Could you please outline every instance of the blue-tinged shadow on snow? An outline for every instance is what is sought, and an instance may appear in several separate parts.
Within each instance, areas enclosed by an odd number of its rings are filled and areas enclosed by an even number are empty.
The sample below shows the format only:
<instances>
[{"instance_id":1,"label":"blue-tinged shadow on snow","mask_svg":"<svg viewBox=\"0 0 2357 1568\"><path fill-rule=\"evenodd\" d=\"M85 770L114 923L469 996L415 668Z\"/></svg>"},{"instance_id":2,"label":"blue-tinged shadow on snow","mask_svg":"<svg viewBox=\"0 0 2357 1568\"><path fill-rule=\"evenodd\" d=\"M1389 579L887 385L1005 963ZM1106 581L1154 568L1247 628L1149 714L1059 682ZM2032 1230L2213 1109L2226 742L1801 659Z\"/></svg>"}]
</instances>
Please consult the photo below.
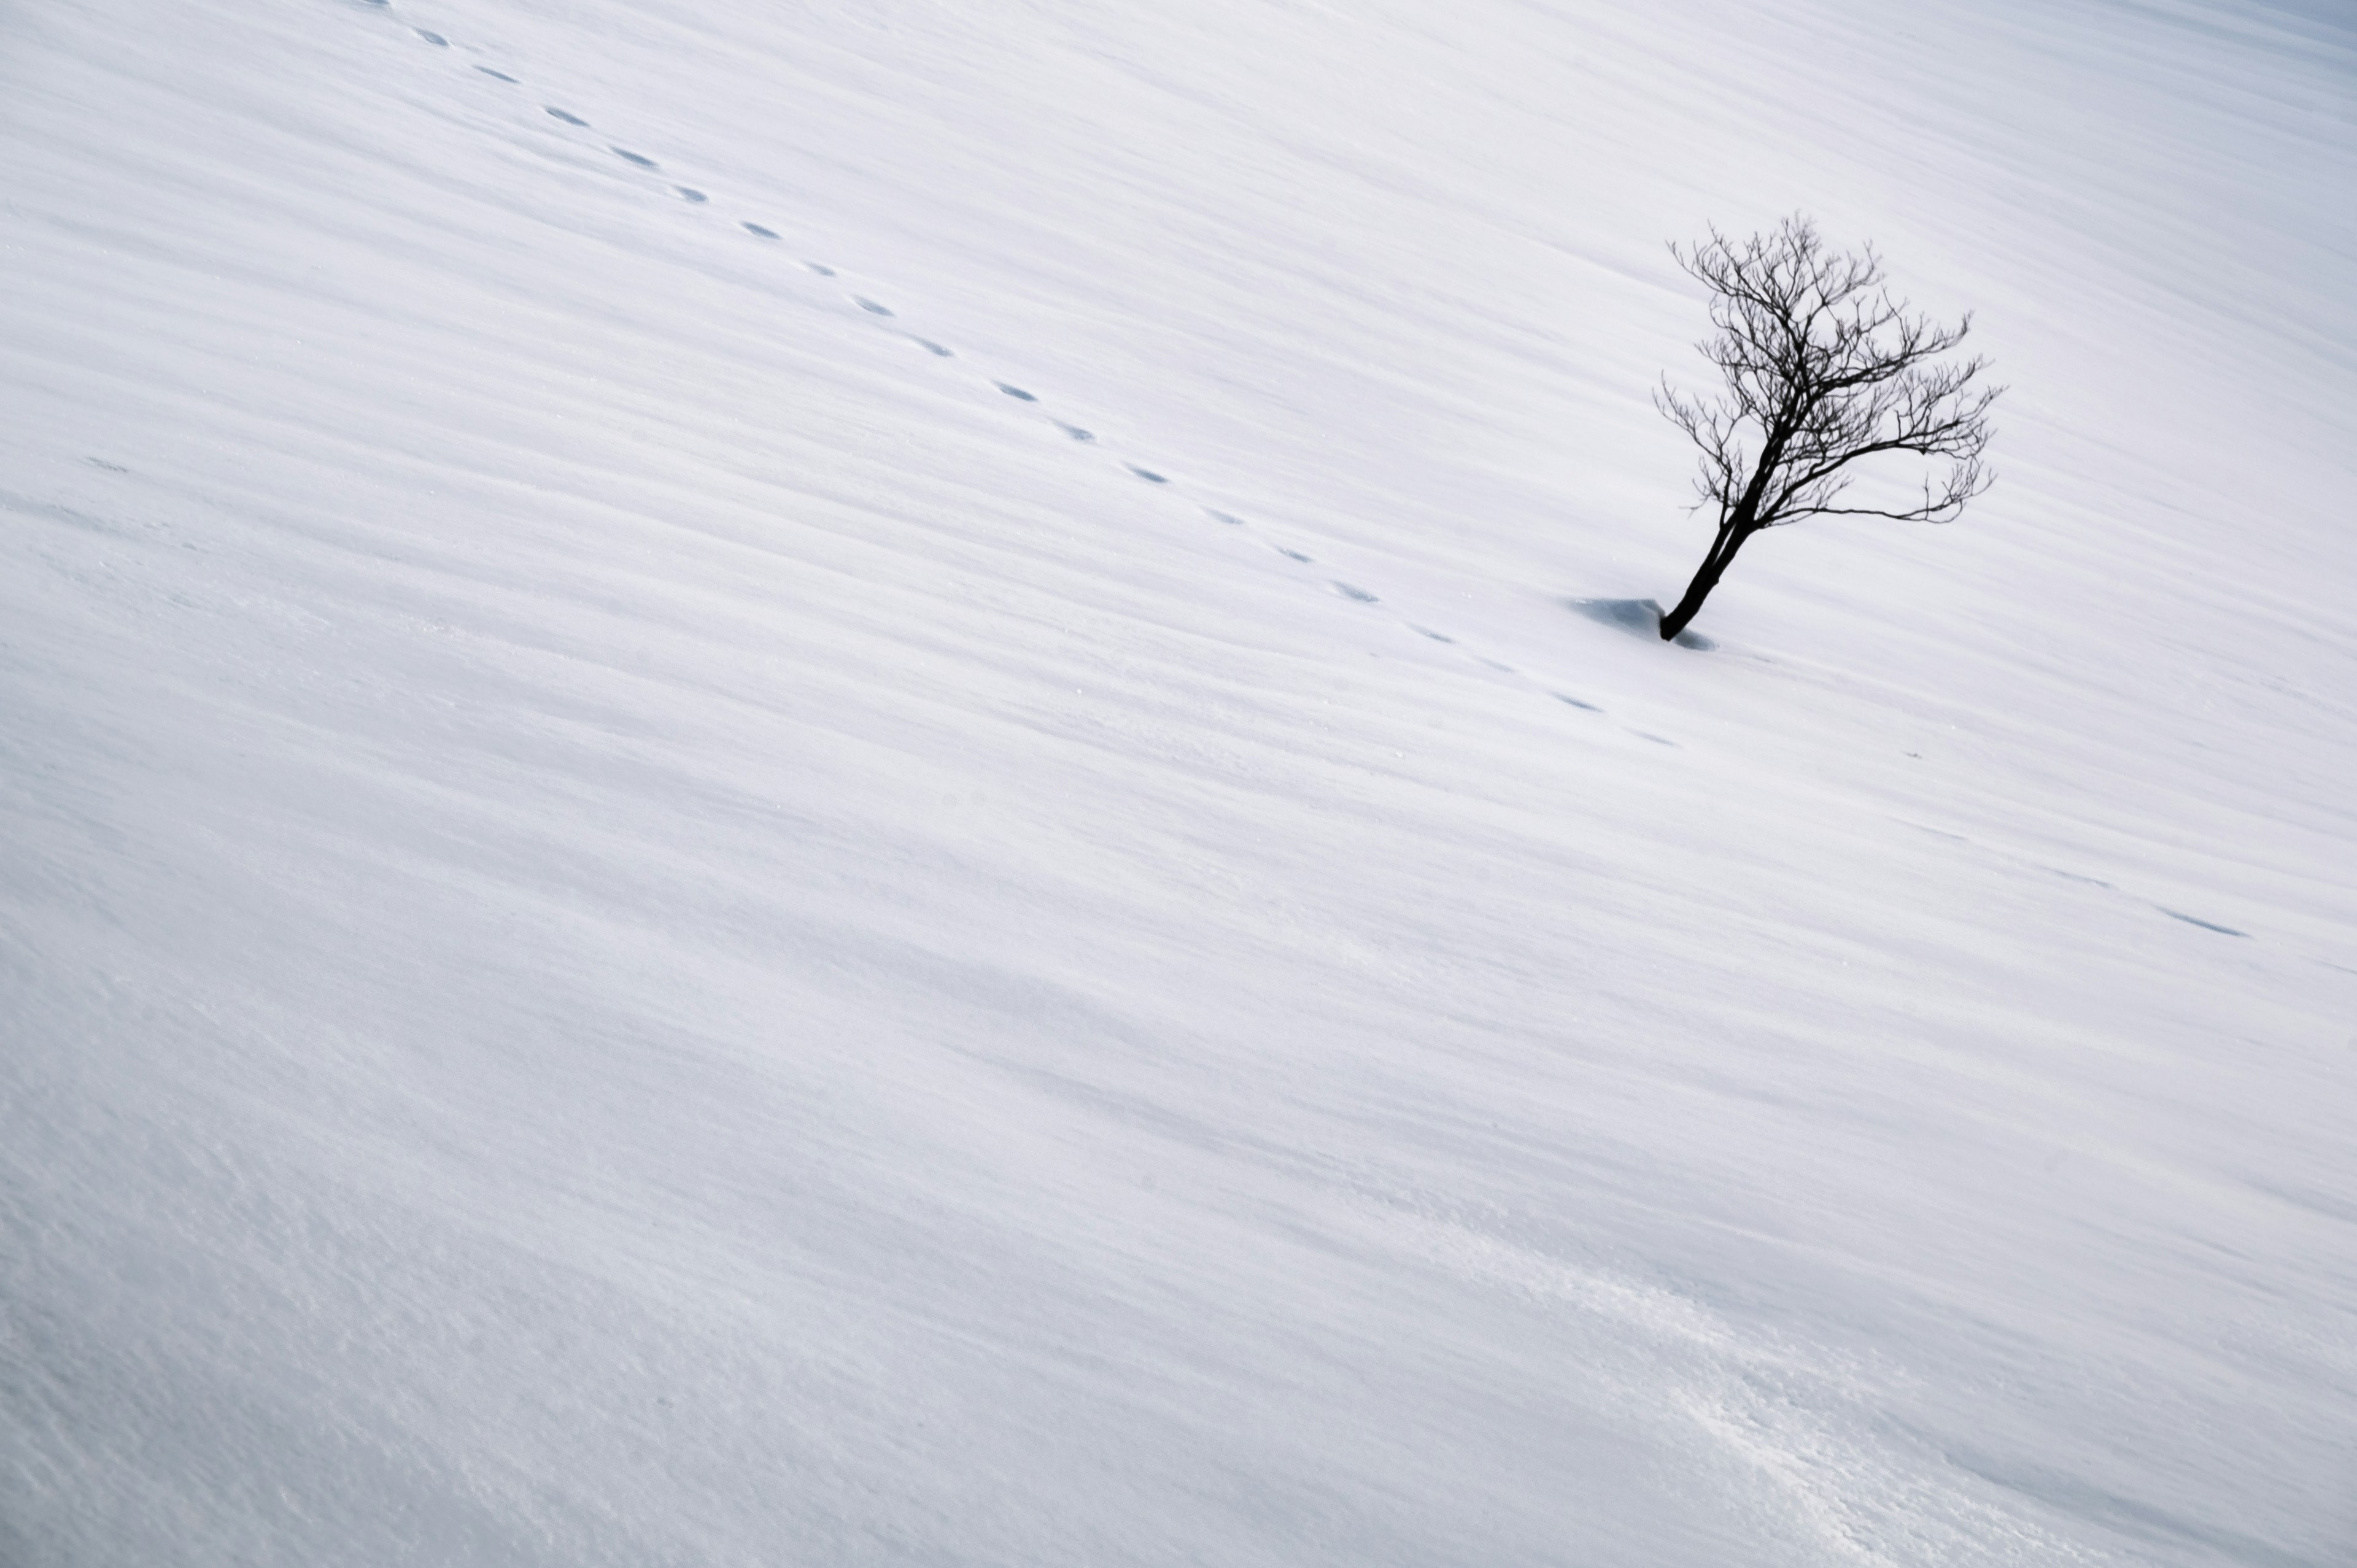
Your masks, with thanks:
<instances>
[{"instance_id":1,"label":"blue-tinged shadow on snow","mask_svg":"<svg viewBox=\"0 0 2357 1568\"><path fill-rule=\"evenodd\" d=\"M2163 913L2175 919L2217 933L2233 937L2248 939L2249 933L2159 906L2155 906Z\"/></svg>"},{"instance_id":2,"label":"blue-tinged shadow on snow","mask_svg":"<svg viewBox=\"0 0 2357 1568\"><path fill-rule=\"evenodd\" d=\"M1653 640L1660 640L1660 623L1663 611L1657 601L1650 597L1640 599L1616 598L1574 598L1564 602L1577 613L1605 625ZM1682 632L1674 639L1678 646L1696 650L1712 650L1717 646L1713 639L1689 629Z\"/></svg>"}]
</instances>

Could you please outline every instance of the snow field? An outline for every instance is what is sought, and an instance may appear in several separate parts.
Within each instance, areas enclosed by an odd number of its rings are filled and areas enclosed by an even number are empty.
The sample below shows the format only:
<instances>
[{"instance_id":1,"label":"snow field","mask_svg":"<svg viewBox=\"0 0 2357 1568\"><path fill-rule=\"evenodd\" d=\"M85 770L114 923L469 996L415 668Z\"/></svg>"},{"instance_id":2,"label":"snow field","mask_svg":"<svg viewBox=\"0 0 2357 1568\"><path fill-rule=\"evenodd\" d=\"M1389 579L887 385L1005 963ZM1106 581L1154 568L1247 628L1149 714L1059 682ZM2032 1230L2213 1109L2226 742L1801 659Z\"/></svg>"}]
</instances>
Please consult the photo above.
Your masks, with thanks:
<instances>
[{"instance_id":1,"label":"snow field","mask_svg":"<svg viewBox=\"0 0 2357 1568\"><path fill-rule=\"evenodd\" d=\"M2351 40L2327 16L2222 8L1923 8L1884 32L1853 8L1303 5L746 8L470 4L56 7L0 21L0 133L10 144L0 702L0 1557L14 1563L2333 1563L2357 1540L2352 1219L2350 348ZM1922 304L1972 309L2007 381L1997 491L1952 531L1799 530L1748 551L1684 650L1628 634L1611 606L1675 592L1697 553L1676 446L1642 395L1702 326L1660 242L1799 208L1882 246Z\"/></svg>"}]
</instances>

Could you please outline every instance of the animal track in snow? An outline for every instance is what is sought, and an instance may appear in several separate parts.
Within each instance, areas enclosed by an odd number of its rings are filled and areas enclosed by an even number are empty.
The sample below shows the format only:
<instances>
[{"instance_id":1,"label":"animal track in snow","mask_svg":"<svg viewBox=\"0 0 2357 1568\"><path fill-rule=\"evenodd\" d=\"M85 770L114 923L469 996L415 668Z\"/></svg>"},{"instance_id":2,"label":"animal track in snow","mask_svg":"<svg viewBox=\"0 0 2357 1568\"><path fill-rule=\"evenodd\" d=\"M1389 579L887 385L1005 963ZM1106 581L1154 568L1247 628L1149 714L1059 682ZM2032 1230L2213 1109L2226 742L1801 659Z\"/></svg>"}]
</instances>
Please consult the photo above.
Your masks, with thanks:
<instances>
[{"instance_id":1,"label":"animal track in snow","mask_svg":"<svg viewBox=\"0 0 2357 1568\"><path fill-rule=\"evenodd\" d=\"M1575 600L1571 607L1591 618L1630 630L1654 628L1659 612L1651 604L1635 601ZM1329 585L1338 595L1357 604L1381 604L1379 596L1349 583L1332 579ZM615 145L608 150L634 166L655 171L662 166L653 158ZM555 105L543 105L545 114L567 125L589 129L590 121ZM2243 937L2245 933L2165 908L2161 911L2174 918L2223 934ZM849 296L866 313L888 319L897 315L891 308L864 295ZM1123 464L1129 473L1152 484L1164 487L1171 482L1166 475L1134 463ZM1037 405L1040 398L1025 388L995 380L992 384L1005 395ZM1524 680L1515 667L1469 650L1468 655L1484 668ZM740 227L756 238L775 242L782 239L777 231L753 220L740 220ZM1544 693L1580 711L1602 714L1602 707L1562 693L1549 691ZM936 341L911 334L909 338L936 358L956 358L952 349ZM1207 507L1204 514L1225 526L1251 528L1245 518ZM1056 428L1075 442L1093 443L1092 431L1057 420ZM1431 628L1407 623L1420 636L1445 645L1457 646L1457 639ZM710 200L705 191L684 186L672 188L684 202L700 205ZM490 65L478 65L473 69L503 83L521 85L519 79ZM437 48L450 48L449 40L439 33L412 27L418 38ZM835 268L805 258L801 264L818 276L836 277ZM1314 564L1313 557L1282 545L1271 545L1289 560L1305 564ZM1676 746L1676 741L1632 729L1630 733L1663 746ZM1690 634L1678 639L1688 647L1707 649L1710 641ZM369 4L386 8L390 0L368 0Z\"/></svg>"}]
</instances>

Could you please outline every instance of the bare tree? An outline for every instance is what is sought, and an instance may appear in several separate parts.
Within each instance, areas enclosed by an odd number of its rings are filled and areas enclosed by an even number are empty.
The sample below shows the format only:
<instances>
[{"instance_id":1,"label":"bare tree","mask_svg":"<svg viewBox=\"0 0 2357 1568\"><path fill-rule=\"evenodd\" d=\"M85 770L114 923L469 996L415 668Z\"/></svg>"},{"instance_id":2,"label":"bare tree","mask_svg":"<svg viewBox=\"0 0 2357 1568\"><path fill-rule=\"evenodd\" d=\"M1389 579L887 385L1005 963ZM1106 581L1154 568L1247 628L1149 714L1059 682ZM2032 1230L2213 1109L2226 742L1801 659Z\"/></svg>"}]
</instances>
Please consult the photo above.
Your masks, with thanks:
<instances>
[{"instance_id":1,"label":"bare tree","mask_svg":"<svg viewBox=\"0 0 2357 1568\"><path fill-rule=\"evenodd\" d=\"M1971 317L1948 328L1915 313L1888 292L1879 258L1870 245L1855 254L1827 249L1810 220L1798 214L1740 243L1713 231L1707 242L1670 249L1682 268L1712 291L1710 313L1716 334L1696 347L1723 373L1727 390L1717 397L1686 397L1663 381L1654 402L1700 448L1696 510L1717 507L1717 538L1682 600L1659 623L1663 639L1673 639L1689 623L1746 540L1764 529L1819 515L1859 515L1934 522L1952 521L1995 478L1981 461L1992 436L1987 412L2003 389L1982 384L1985 359L1933 364L1967 336ZM1909 453L1945 463L1923 479L1920 501L1908 497L1892 505L1845 505L1855 463L1885 453Z\"/></svg>"}]
</instances>

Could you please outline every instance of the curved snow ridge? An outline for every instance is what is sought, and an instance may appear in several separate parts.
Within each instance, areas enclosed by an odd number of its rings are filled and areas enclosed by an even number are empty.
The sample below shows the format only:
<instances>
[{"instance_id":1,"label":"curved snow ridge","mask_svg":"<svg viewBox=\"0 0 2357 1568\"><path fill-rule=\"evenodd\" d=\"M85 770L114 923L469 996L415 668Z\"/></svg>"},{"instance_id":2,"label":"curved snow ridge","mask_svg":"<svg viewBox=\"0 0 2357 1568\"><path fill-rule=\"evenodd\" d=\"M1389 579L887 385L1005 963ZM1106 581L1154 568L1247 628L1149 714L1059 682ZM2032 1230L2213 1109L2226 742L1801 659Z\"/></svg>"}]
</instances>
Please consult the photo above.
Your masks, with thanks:
<instances>
[{"instance_id":1,"label":"curved snow ridge","mask_svg":"<svg viewBox=\"0 0 2357 1568\"><path fill-rule=\"evenodd\" d=\"M1538 694L1585 713L1603 716L1608 711L1599 704L1568 694L1504 661L1484 656L1464 646L1460 639L1394 615L1397 624L1422 639L1454 649L1472 665L1515 679ZM1054 417L1039 393L977 370L977 374L1003 395L1038 409L1058 431L1077 444L1097 445L1093 430ZM843 296L865 317L880 324L899 321L899 311L874 295L853 292ZM1382 605L1383 596L1353 583L1330 578L1326 585L1329 592L1355 607ZM1116 458L1122 471L1157 489L1178 489L1170 476L1146 465ZM648 173L661 173L663 166L654 157L607 142L606 150L629 166ZM889 328L940 360L962 358L951 346L897 326ZM543 114L567 127L590 133L597 129L589 119L558 104L543 104ZM780 242L780 231L755 219L740 218L737 227L755 240ZM1597 615L1587 607L1594 605L1635 606L1639 601L1573 600L1572 606L1593 618L1627 627L1629 618ZM1201 512L1217 522L1257 532L1254 524L1231 510L1205 507ZM669 189L688 205L707 205L712 198L704 188L673 184ZM524 79L490 65L476 63L473 70L505 85L526 86ZM1624 725L1621 731L1638 739L1674 748L1680 742ZM1271 540L1276 553L1299 565L1318 564L1310 555ZM813 274L830 279L841 277L839 268L807 257L801 263ZM407 30L436 48L452 48L450 38L411 26ZM1709 638L1689 633L1677 639L1684 647L1705 651L1717 647ZM370 4L393 16L391 0L369 0Z\"/></svg>"},{"instance_id":2,"label":"curved snow ridge","mask_svg":"<svg viewBox=\"0 0 2357 1568\"><path fill-rule=\"evenodd\" d=\"M1555 1322L1564 1342L1559 1353L1618 1370L1607 1402L1631 1414L1659 1408L1664 1382L1700 1444L1689 1459L1697 1473L1735 1469L1748 1476L1755 1506L1815 1542L1830 1563L2014 1565L2048 1563L2129 1564L2129 1557L2090 1551L2025 1519L1997 1487L1889 1414L1884 1391L1900 1374L1819 1347L1805 1347L1663 1285L1559 1257L1470 1218L1456 1205L1430 1210L1412 1200L1364 1200L1357 1215L1371 1239L1480 1289L1519 1300ZM1613 1355L1590 1354L1601 1340L1611 1342Z\"/></svg>"}]
</instances>

